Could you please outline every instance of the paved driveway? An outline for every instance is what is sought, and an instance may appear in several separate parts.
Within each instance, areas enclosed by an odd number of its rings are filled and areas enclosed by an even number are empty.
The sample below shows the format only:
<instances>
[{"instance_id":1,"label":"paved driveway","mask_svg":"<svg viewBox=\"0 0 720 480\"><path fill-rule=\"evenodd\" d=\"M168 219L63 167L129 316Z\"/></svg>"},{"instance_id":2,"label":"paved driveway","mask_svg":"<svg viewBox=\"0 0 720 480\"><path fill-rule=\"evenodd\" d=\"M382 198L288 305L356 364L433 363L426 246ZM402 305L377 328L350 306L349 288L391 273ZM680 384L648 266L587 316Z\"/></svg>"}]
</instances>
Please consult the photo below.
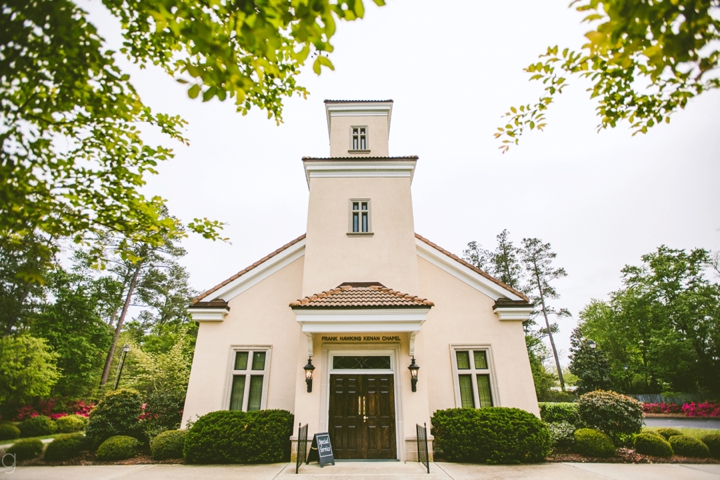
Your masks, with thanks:
<instances>
[{"instance_id":1,"label":"paved driveway","mask_svg":"<svg viewBox=\"0 0 720 480\"><path fill-rule=\"evenodd\" d=\"M645 418L644 421L646 426L651 427L683 427L690 428L713 429L720 430L720 419L700 418Z\"/></svg>"}]
</instances>

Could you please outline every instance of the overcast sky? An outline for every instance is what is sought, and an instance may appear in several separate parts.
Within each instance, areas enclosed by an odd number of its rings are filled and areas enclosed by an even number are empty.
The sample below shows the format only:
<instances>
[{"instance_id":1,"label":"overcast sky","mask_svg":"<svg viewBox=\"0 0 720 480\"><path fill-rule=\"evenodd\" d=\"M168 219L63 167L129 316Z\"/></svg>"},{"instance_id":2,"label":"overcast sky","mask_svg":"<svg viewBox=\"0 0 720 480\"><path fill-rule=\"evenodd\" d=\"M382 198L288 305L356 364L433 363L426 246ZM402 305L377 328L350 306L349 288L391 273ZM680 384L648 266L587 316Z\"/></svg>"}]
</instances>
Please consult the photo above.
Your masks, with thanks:
<instances>
[{"instance_id":1,"label":"overcast sky","mask_svg":"<svg viewBox=\"0 0 720 480\"><path fill-rule=\"evenodd\" d=\"M285 101L284 123L278 126L258 109L245 117L235 112L232 104L188 100L184 87L153 67L143 70L121 61L146 104L158 111L180 115L188 121L189 148L175 143L176 158L160 167L160 175L149 180L146 192L166 197L172 214L186 221L199 216L228 222L225 232L232 243L214 243L192 235L184 244L189 253L182 262L190 270L192 287L206 290L306 231L308 193L301 156L328 156L329 149L323 99L394 99L389 154L420 156L413 185L415 231L459 256L471 239L492 250L496 235L506 227L517 245L523 237L536 237L550 243L569 275L555 285L562 298L551 302L557 307L568 307L575 317L592 298L603 299L620 285L620 269L626 264L640 264L640 256L659 247L720 249L720 91L704 95L673 117L671 124L655 127L649 134L632 137L627 125L596 134L597 119L584 82L575 80L549 112L546 132L526 134L519 146L502 156L493 135L508 107L536 101L543 89L521 70L551 45L580 47L587 27L580 24L580 15L566 7L570 0L447 1L391 0L382 9L369 2L365 20L339 24L331 58L337 70L316 76L308 69L298 80L312 92L308 99L295 98ZM111 48L118 49L121 41L119 25L97 2L83 3ZM565 360L575 320L563 320L556 341ZM148 140L155 143L162 138L149 133Z\"/></svg>"}]
</instances>

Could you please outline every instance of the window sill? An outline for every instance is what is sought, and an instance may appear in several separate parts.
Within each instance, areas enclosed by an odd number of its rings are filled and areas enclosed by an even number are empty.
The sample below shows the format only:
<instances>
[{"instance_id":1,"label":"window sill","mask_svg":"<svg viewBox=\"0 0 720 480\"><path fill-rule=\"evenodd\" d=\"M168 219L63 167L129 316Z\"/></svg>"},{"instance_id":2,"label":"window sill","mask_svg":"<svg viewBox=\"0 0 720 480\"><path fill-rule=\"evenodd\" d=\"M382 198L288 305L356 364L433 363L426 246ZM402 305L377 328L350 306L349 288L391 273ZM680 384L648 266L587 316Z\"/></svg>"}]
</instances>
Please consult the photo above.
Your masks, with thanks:
<instances>
[{"instance_id":1,"label":"window sill","mask_svg":"<svg viewBox=\"0 0 720 480\"><path fill-rule=\"evenodd\" d=\"M348 153L355 154L368 154L372 151L368 149L364 149L366 150L348 150Z\"/></svg>"},{"instance_id":2,"label":"window sill","mask_svg":"<svg viewBox=\"0 0 720 480\"><path fill-rule=\"evenodd\" d=\"M360 237L367 236L373 236L374 234L374 232L347 232L347 236L352 237L356 236Z\"/></svg>"}]
</instances>

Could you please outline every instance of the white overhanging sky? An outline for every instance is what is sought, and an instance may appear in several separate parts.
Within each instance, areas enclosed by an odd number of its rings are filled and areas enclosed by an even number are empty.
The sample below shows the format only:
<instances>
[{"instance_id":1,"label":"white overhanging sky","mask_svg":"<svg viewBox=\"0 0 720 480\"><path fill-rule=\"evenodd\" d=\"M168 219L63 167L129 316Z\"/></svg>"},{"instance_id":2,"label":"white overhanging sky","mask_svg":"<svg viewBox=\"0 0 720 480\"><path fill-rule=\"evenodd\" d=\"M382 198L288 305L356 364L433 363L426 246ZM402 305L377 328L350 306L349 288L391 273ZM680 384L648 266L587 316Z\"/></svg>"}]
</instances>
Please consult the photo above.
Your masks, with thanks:
<instances>
[{"instance_id":1,"label":"white overhanging sky","mask_svg":"<svg viewBox=\"0 0 720 480\"><path fill-rule=\"evenodd\" d=\"M235 112L232 102L188 100L184 87L153 66L143 71L125 61L120 61L145 102L157 111L180 115L188 121L189 148L148 133L149 143L161 141L175 150L176 158L160 166L160 174L150 179L145 192L167 198L171 213L185 221L204 216L229 223L225 231L232 243L211 242L194 235L183 243L189 252L182 262L189 270L193 289L206 290L306 231L308 193L300 157L329 155L323 99L394 99L389 154L420 156L413 185L415 231L458 255L472 239L493 250L496 235L506 227L517 246L523 237L537 237L551 244L558 257L555 265L565 267L570 276L555 283L561 297L550 304L570 309L576 319L562 319L556 341L566 365L570 334L581 309L593 298L604 299L620 286L620 269L626 264L640 264L640 256L659 247L720 249L720 91L693 100L668 124L653 128L649 134L632 137L627 123L613 130L596 133L595 103L589 100L588 83L575 79L549 111L546 132L525 134L520 146L501 156L493 133L503 122L500 117L512 105L536 102L543 88L521 70L553 44L579 48L589 27L580 24L581 16L567 8L568 0L545 2L535 0L459 1L391 0L381 9L368 0L365 20L339 24L331 59L337 68L318 77L309 69L297 80L312 92L308 99L295 98L285 101L284 124L278 127L259 109L244 117ZM96 2L81 2L110 48L118 50L121 43L119 24Z\"/></svg>"}]
</instances>

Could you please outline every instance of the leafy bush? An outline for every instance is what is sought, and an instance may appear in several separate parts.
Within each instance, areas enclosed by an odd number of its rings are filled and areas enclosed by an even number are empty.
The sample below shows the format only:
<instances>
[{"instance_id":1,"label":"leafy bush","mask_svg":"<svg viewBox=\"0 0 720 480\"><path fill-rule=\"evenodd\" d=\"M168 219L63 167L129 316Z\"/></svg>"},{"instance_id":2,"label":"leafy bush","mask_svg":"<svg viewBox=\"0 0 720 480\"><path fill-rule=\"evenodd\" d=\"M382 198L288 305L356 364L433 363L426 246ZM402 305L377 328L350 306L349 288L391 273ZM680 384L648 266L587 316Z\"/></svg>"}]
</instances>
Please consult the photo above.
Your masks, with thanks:
<instances>
[{"instance_id":1,"label":"leafy bush","mask_svg":"<svg viewBox=\"0 0 720 480\"><path fill-rule=\"evenodd\" d=\"M183 458L183 449L187 432L186 430L166 430L154 438L151 443L150 446L152 453L154 459Z\"/></svg>"},{"instance_id":2,"label":"leafy bush","mask_svg":"<svg viewBox=\"0 0 720 480\"><path fill-rule=\"evenodd\" d=\"M50 435L56 432L57 427L54 421L48 417L43 415L38 415L38 416L27 419L21 422L19 427L22 437L35 437L39 436Z\"/></svg>"},{"instance_id":3,"label":"leafy bush","mask_svg":"<svg viewBox=\"0 0 720 480\"><path fill-rule=\"evenodd\" d=\"M629 435L641 432L643 416L642 404L633 398L610 391L597 390L581 396L578 402L578 412L580 419L584 425L603 432L612 438L615 442L620 443L622 434Z\"/></svg>"},{"instance_id":4,"label":"leafy bush","mask_svg":"<svg viewBox=\"0 0 720 480\"><path fill-rule=\"evenodd\" d=\"M29 439L22 439L17 441L7 449L6 454L16 454L17 460L24 460L39 457L43 449L43 444L41 440L36 438L31 438Z\"/></svg>"},{"instance_id":5,"label":"leafy bush","mask_svg":"<svg viewBox=\"0 0 720 480\"><path fill-rule=\"evenodd\" d=\"M720 434L716 433L712 433L701 437L701 441L708 447L710 454L713 458L720 459Z\"/></svg>"},{"instance_id":6,"label":"leafy bush","mask_svg":"<svg viewBox=\"0 0 720 480\"><path fill-rule=\"evenodd\" d=\"M133 437L121 435L117 435L106 439L99 447L97 451L97 458L102 461L111 460L122 460L135 456L142 444L139 440Z\"/></svg>"},{"instance_id":7,"label":"leafy bush","mask_svg":"<svg viewBox=\"0 0 720 480\"><path fill-rule=\"evenodd\" d=\"M185 399L185 392L165 391L155 391L148 396L146 404L143 413L140 418L143 429L147 438L150 439L154 438L161 433L167 430L173 430L180 427Z\"/></svg>"},{"instance_id":8,"label":"leafy bush","mask_svg":"<svg viewBox=\"0 0 720 480\"><path fill-rule=\"evenodd\" d=\"M558 448L567 448L571 447L575 444L574 433L576 429L574 425L565 421L553 423L547 424L548 429L551 436L552 446Z\"/></svg>"},{"instance_id":9,"label":"leafy bush","mask_svg":"<svg viewBox=\"0 0 720 480\"><path fill-rule=\"evenodd\" d=\"M552 390L548 390L538 394L538 401L543 402L552 402L563 403L574 402L576 398L575 394L571 392L565 392Z\"/></svg>"},{"instance_id":10,"label":"leafy bush","mask_svg":"<svg viewBox=\"0 0 720 480\"><path fill-rule=\"evenodd\" d=\"M229 411L215 411L199 418L188 432L184 447L184 455L187 462L197 464L220 463L269 463L289 461L290 443L289 438L291 434L293 417L291 413L283 410L264 410L251 412Z\"/></svg>"},{"instance_id":11,"label":"leafy bush","mask_svg":"<svg viewBox=\"0 0 720 480\"><path fill-rule=\"evenodd\" d=\"M10 423L2 423L0 426L0 440L7 440L19 438L21 433L20 429L16 426Z\"/></svg>"},{"instance_id":12,"label":"leafy bush","mask_svg":"<svg viewBox=\"0 0 720 480\"><path fill-rule=\"evenodd\" d=\"M543 461L550 451L551 441L550 434L546 426L535 416L523 410L515 408L489 407L481 409L449 409L436 411L432 418L432 432L435 436L435 445L444 452L445 459L452 461L488 463L492 464L505 463L527 463Z\"/></svg>"},{"instance_id":13,"label":"leafy bush","mask_svg":"<svg viewBox=\"0 0 720 480\"><path fill-rule=\"evenodd\" d=\"M43 458L47 461L57 461L66 460L78 456L82 451L87 449L87 440L82 433L70 433L56 436L52 442L48 444Z\"/></svg>"},{"instance_id":14,"label":"leafy bush","mask_svg":"<svg viewBox=\"0 0 720 480\"><path fill-rule=\"evenodd\" d=\"M584 455L592 457L599 457L603 458L610 457L615 455L615 448L612 441L609 436L602 432L587 428L575 430L574 434L577 452Z\"/></svg>"},{"instance_id":15,"label":"leafy bush","mask_svg":"<svg viewBox=\"0 0 720 480\"><path fill-rule=\"evenodd\" d=\"M673 450L669 442L660 436L649 433L641 433L635 437L635 448L637 452L641 454L662 457L671 457L673 454Z\"/></svg>"},{"instance_id":16,"label":"leafy bush","mask_svg":"<svg viewBox=\"0 0 720 480\"><path fill-rule=\"evenodd\" d=\"M542 402L538 404L540 408L540 415L542 420L547 423L567 422L573 425L579 425L579 417L576 403L546 403Z\"/></svg>"},{"instance_id":17,"label":"leafy bush","mask_svg":"<svg viewBox=\"0 0 720 480\"><path fill-rule=\"evenodd\" d=\"M90 414L89 422L86 431L91 447L96 448L107 439L113 436L122 435L131 436L139 439L143 438L142 429L138 418L142 413L142 401L140 395L136 390L121 389L106 394L104 398Z\"/></svg>"},{"instance_id":18,"label":"leafy bush","mask_svg":"<svg viewBox=\"0 0 720 480\"><path fill-rule=\"evenodd\" d=\"M659 428L655 429L655 433L656 432L660 435L667 440L671 437L674 436L678 435L682 435L682 432L674 428L665 427L663 428Z\"/></svg>"},{"instance_id":19,"label":"leafy bush","mask_svg":"<svg viewBox=\"0 0 720 480\"><path fill-rule=\"evenodd\" d=\"M684 435L677 435L669 438L669 442L673 449L676 455L697 458L705 458L710 456L710 452L707 446L700 440Z\"/></svg>"},{"instance_id":20,"label":"leafy bush","mask_svg":"<svg viewBox=\"0 0 720 480\"><path fill-rule=\"evenodd\" d=\"M84 430L88 422L87 418L77 415L72 414L56 419L57 431L63 433L69 433L78 432Z\"/></svg>"}]
</instances>

